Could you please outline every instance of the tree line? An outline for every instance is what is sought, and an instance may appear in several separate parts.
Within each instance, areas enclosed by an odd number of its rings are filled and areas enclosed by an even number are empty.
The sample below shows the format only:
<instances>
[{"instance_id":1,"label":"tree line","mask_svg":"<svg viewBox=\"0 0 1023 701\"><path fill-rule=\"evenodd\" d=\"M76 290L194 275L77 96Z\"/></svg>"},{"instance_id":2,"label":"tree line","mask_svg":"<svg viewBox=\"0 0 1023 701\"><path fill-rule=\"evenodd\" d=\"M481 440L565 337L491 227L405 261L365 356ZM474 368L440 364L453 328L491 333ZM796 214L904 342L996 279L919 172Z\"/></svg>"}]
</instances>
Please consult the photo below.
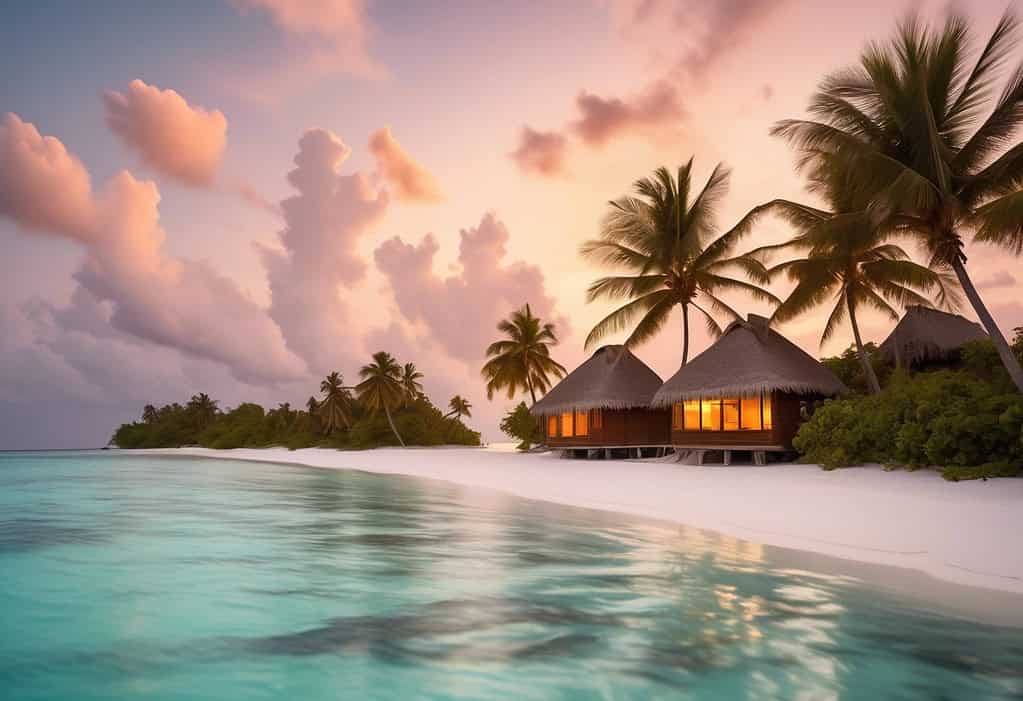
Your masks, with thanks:
<instances>
[{"instance_id":1,"label":"tree line","mask_svg":"<svg viewBox=\"0 0 1023 701\"><path fill-rule=\"evenodd\" d=\"M285 446L292 449L306 447L366 448L390 445L480 444L480 434L464 425L462 418L471 418L471 403L459 395L452 397L446 414L435 407L422 390L423 375L413 363L399 364L388 352L378 352L359 371L360 383L347 387L340 372L332 372L320 382L320 397L310 396L303 411L285 403L268 410L255 403L244 403L233 409L221 409L218 402L205 393L196 394L184 405L176 403L157 408L153 405L145 405L140 420L119 426L110 443L123 448L178 447L188 445L223 448Z\"/></svg>"}]
</instances>

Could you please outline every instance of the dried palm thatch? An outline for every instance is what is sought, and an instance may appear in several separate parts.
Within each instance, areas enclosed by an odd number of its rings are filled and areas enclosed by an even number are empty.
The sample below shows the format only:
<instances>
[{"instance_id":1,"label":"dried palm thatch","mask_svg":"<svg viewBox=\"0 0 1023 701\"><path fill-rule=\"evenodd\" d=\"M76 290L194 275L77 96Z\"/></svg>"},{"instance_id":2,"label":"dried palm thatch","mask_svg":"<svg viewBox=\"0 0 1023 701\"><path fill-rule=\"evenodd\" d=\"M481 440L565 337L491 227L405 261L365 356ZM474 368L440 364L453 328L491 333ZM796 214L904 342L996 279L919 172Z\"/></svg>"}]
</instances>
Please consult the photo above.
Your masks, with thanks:
<instances>
[{"instance_id":1,"label":"dried palm thatch","mask_svg":"<svg viewBox=\"0 0 1023 701\"><path fill-rule=\"evenodd\" d=\"M879 348L880 358L903 367L930 360L946 360L955 356L965 343L989 337L980 325L961 316L926 307L913 305L907 307L905 314L892 332Z\"/></svg>"},{"instance_id":2,"label":"dried palm thatch","mask_svg":"<svg viewBox=\"0 0 1023 701\"><path fill-rule=\"evenodd\" d=\"M607 409L624 409L638 407L649 407L651 399L662 383L661 377L627 349L620 345L608 345L600 348L584 363L568 375L530 409L533 415L550 415L572 410Z\"/></svg>"},{"instance_id":3,"label":"dried palm thatch","mask_svg":"<svg viewBox=\"0 0 1023 701\"><path fill-rule=\"evenodd\" d=\"M842 382L822 364L769 327L769 319L750 314L747 321L735 321L725 331L718 341L675 373L653 397L652 407L665 407L687 399L752 396L777 391L796 394L837 395L848 391Z\"/></svg>"}]
</instances>

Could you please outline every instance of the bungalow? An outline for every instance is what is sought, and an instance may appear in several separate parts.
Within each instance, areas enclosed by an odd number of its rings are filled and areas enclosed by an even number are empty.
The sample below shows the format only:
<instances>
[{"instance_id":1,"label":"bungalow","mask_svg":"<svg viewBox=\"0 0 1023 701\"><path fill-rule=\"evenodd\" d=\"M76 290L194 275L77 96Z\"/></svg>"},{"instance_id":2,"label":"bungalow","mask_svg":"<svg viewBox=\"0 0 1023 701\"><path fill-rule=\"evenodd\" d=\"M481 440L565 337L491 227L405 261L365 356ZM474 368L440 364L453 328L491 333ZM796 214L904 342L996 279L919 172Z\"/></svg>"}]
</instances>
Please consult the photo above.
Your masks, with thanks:
<instances>
[{"instance_id":1,"label":"bungalow","mask_svg":"<svg viewBox=\"0 0 1023 701\"><path fill-rule=\"evenodd\" d=\"M879 357L897 367L920 368L924 366L953 364L959 360L962 346L971 341L985 339L989 337L980 325L961 316L917 305L908 306L903 317L878 349Z\"/></svg>"},{"instance_id":2,"label":"bungalow","mask_svg":"<svg viewBox=\"0 0 1023 701\"><path fill-rule=\"evenodd\" d=\"M792 450L792 440L805 413L807 401L848 392L842 382L817 360L770 328L768 319L750 314L747 321L734 321L713 345L681 368L654 395L651 406L671 409L671 442L677 452L695 451L700 463L708 450L722 451L726 465L730 460L732 451L750 451L758 464L766 463L766 452Z\"/></svg>"},{"instance_id":3,"label":"bungalow","mask_svg":"<svg viewBox=\"0 0 1023 701\"><path fill-rule=\"evenodd\" d=\"M622 449L637 455L655 452L669 444L669 411L665 409L650 409L650 401L662 384L662 378L622 345L609 345L598 349L592 357L564 378L529 410L541 419L548 446L565 450Z\"/></svg>"}]
</instances>

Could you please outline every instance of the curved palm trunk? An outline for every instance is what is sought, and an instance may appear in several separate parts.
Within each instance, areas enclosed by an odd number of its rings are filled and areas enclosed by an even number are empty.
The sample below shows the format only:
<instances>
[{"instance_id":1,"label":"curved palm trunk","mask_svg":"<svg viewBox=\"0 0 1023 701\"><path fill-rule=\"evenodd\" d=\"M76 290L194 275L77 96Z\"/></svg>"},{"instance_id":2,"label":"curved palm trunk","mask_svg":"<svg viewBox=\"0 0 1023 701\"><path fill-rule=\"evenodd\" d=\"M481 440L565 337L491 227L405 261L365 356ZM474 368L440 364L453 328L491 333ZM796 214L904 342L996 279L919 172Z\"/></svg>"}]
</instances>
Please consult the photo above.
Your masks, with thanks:
<instances>
[{"instance_id":1,"label":"curved palm trunk","mask_svg":"<svg viewBox=\"0 0 1023 701\"><path fill-rule=\"evenodd\" d=\"M529 392L531 396L532 404L536 404L537 400L534 388L531 380L527 372L526 382Z\"/></svg>"},{"instance_id":2,"label":"curved palm trunk","mask_svg":"<svg viewBox=\"0 0 1023 701\"><path fill-rule=\"evenodd\" d=\"M682 316L683 328L682 332L683 338L683 352L681 365L685 366L687 362L689 349L689 329L688 304L682 304Z\"/></svg>"},{"instance_id":3,"label":"curved palm trunk","mask_svg":"<svg viewBox=\"0 0 1023 701\"><path fill-rule=\"evenodd\" d=\"M958 258L953 261L952 266L967 297L995 347L1004 366L1018 390L1023 394L1023 370L1018 360L1012 352L1004 336L991 315L973 284L962 261Z\"/></svg>"},{"instance_id":4,"label":"curved palm trunk","mask_svg":"<svg viewBox=\"0 0 1023 701\"><path fill-rule=\"evenodd\" d=\"M849 297L848 292L846 292L845 299L853 332L858 355L865 374L870 391L874 394L880 393L880 385L869 358L867 355L862 342L857 320L856 320L854 308Z\"/></svg>"},{"instance_id":5,"label":"curved palm trunk","mask_svg":"<svg viewBox=\"0 0 1023 701\"><path fill-rule=\"evenodd\" d=\"M404 442L397 430L388 407L385 404L384 408L386 416L392 431L400 443L401 447L406 447Z\"/></svg>"}]
</instances>

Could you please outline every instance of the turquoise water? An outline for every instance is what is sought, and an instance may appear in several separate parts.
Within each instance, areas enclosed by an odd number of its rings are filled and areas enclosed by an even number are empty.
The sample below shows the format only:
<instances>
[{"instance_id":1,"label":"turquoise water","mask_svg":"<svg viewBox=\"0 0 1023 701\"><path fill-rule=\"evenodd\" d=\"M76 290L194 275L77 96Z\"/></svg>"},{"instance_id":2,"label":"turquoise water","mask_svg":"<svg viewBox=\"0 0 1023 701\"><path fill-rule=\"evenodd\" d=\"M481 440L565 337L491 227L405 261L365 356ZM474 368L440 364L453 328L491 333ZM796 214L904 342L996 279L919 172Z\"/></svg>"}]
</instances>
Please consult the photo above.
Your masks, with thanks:
<instances>
[{"instance_id":1,"label":"turquoise water","mask_svg":"<svg viewBox=\"0 0 1023 701\"><path fill-rule=\"evenodd\" d=\"M100 454L56 455L0 454L0 697L7 699L507 699L1023 699L1023 630L960 619L853 578L792 568L792 553L655 522L549 505L417 479L229 461Z\"/></svg>"}]
</instances>

